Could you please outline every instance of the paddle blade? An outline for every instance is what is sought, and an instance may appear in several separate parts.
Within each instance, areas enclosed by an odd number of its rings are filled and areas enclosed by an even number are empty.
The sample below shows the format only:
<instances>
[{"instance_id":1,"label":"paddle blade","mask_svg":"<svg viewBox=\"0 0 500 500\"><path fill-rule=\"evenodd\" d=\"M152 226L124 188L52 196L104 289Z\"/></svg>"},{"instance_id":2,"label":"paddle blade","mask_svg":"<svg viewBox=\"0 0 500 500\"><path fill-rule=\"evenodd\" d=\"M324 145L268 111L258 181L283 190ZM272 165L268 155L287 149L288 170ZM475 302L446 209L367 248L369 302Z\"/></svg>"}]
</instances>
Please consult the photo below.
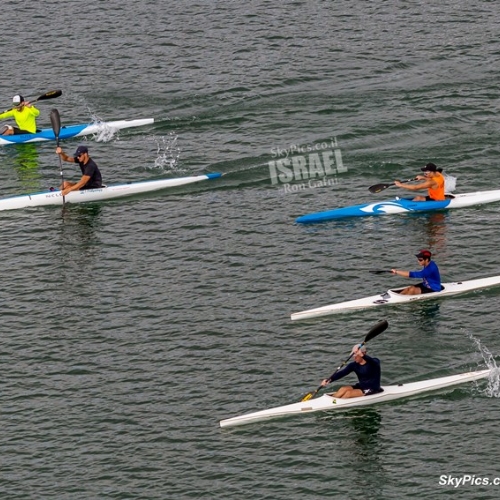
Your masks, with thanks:
<instances>
[{"instance_id":1,"label":"paddle blade","mask_svg":"<svg viewBox=\"0 0 500 500\"><path fill-rule=\"evenodd\" d=\"M303 402L307 401L311 399L318 393L322 386L319 386L315 391L311 392L310 392L304 396L301 400L301 402Z\"/></svg>"},{"instance_id":2,"label":"paddle blade","mask_svg":"<svg viewBox=\"0 0 500 500\"><path fill-rule=\"evenodd\" d=\"M371 193L375 194L380 192L384 190L393 185L394 184L384 184L380 183L369 187L368 189Z\"/></svg>"},{"instance_id":3,"label":"paddle blade","mask_svg":"<svg viewBox=\"0 0 500 500\"><path fill-rule=\"evenodd\" d=\"M59 137L61 126L60 116L58 111L57 109L53 109L50 114L50 119L52 127L56 140L59 141Z\"/></svg>"},{"instance_id":4,"label":"paddle blade","mask_svg":"<svg viewBox=\"0 0 500 500\"><path fill-rule=\"evenodd\" d=\"M56 98L62 95L62 91L60 90L53 90L45 93L38 97L35 102L37 101L41 101L51 99Z\"/></svg>"},{"instance_id":5,"label":"paddle blade","mask_svg":"<svg viewBox=\"0 0 500 500\"><path fill-rule=\"evenodd\" d=\"M362 343L366 343L377 336L388 328L388 324L387 320L382 320L372 327L366 336L364 342Z\"/></svg>"}]
</instances>

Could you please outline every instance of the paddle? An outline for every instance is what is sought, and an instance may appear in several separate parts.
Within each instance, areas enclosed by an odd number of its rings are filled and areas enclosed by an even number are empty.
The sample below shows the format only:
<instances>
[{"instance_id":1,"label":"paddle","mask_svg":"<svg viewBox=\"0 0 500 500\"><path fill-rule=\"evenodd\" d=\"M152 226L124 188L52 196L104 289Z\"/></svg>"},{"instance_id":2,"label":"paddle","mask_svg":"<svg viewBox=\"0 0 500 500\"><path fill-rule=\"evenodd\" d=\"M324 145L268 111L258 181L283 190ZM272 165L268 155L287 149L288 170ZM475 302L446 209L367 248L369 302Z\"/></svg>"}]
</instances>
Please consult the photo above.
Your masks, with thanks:
<instances>
[{"instance_id":1,"label":"paddle","mask_svg":"<svg viewBox=\"0 0 500 500\"><path fill-rule=\"evenodd\" d=\"M56 147L59 147L59 137L61 126L60 116L57 109L53 109L50 114L50 119L55 137L56 141ZM60 166L61 184L61 190L63 190L64 180L62 161L60 155L58 155L59 159ZM63 194L63 208L65 204L65 197Z\"/></svg>"},{"instance_id":2,"label":"paddle","mask_svg":"<svg viewBox=\"0 0 500 500\"><path fill-rule=\"evenodd\" d=\"M46 92L33 101L29 102L34 103L38 101L42 101L50 99L56 98L62 95L62 91L60 90L54 90Z\"/></svg>"},{"instance_id":3,"label":"paddle","mask_svg":"<svg viewBox=\"0 0 500 500\"><path fill-rule=\"evenodd\" d=\"M45 93L40 96L34 100L29 102L32 104L37 102L51 99L56 98L62 95L62 91L60 90L53 90ZM10 109L14 109L16 108L12 108Z\"/></svg>"},{"instance_id":4,"label":"paddle","mask_svg":"<svg viewBox=\"0 0 500 500\"><path fill-rule=\"evenodd\" d=\"M379 184L373 185L368 188L368 190L372 193L378 193L390 187L394 187L396 185L393 183L389 183L387 184L381 183ZM416 178L412 178L405 181L399 181L402 182L410 182L416 180Z\"/></svg>"},{"instance_id":5,"label":"paddle","mask_svg":"<svg viewBox=\"0 0 500 500\"><path fill-rule=\"evenodd\" d=\"M392 270L369 270L370 273L378 274L391 273L392 273Z\"/></svg>"},{"instance_id":6,"label":"paddle","mask_svg":"<svg viewBox=\"0 0 500 500\"><path fill-rule=\"evenodd\" d=\"M366 336L364 340L360 345L361 347L372 339L377 336L388 328L388 324L387 320L381 320L370 329ZM304 402L309 400L313 398L319 391L323 387L321 384L316 390L307 394L303 397L301 401ZM352 352L349 357L336 369L333 375L337 373L341 368L347 364L353 355Z\"/></svg>"}]
</instances>

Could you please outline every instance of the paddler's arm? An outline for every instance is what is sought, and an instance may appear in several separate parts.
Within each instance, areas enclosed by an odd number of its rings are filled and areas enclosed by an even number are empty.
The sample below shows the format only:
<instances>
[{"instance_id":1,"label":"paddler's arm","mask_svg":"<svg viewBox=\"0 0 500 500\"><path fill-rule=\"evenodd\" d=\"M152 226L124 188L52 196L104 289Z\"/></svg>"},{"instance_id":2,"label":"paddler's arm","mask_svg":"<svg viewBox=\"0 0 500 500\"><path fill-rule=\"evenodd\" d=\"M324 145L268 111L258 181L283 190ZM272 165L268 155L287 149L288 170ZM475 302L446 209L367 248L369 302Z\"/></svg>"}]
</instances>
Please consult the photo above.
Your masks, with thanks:
<instances>
[{"instance_id":1,"label":"paddler's arm","mask_svg":"<svg viewBox=\"0 0 500 500\"><path fill-rule=\"evenodd\" d=\"M72 191L76 191L80 189L87 184L87 183L90 179L90 176L86 175L83 175L79 182L78 182L72 186L68 187L62 191L62 195L65 196L70 192Z\"/></svg>"},{"instance_id":2,"label":"paddler's arm","mask_svg":"<svg viewBox=\"0 0 500 500\"><path fill-rule=\"evenodd\" d=\"M327 379L322 380L321 384L322 388L329 384L336 380L340 379L347 375L353 371L353 363L351 363L347 365L347 366L340 370L335 372Z\"/></svg>"},{"instance_id":3,"label":"paddler's arm","mask_svg":"<svg viewBox=\"0 0 500 500\"><path fill-rule=\"evenodd\" d=\"M59 154L62 160L69 162L75 163L75 161L74 157L68 155L63 151L61 147L58 146L56 149L56 154Z\"/></svg>"},{"instance_id":4,"label":"paddler's arm","mask_svg":"<svg viewBox=\"0 0 500 500\"><path fill-rule=\"evenodd\" d=\"M406 277L406 278L410 277L410 273L409 271L405 271L393 269L391 269L391 272L396 275L399 276Z\"/></svg>"},{"instance_id":5,"label":"paddler's arm","mask_svg":"<svg viewBox=\"0 0 500 500\"><path fill-rule=\"evenodd\" d=\"M415 191L422 190L430 188L435 187L435 182L431 179L430 179L418 184L411 184L403 183L399 181L394 181L394 185L400 188L406 189L411 191Z\"/></svg>"},{"instance_id":6,"label":"paddler's arm","mask_svg":"<svg viewBox=\"0 0 500 500\"><path fill-rule=\"evenodd\" d=\"M0 120L2 120L10 117L14 117L14 113L13 110L7 110L0 114Z\"/></svg>"},{"instance_id":7,"label":"paddler's arm","mask_svg":"<svg viewBox=\"0 0 500 500\"><path fill-rule=\"evenodd\" d=\"M34 117L38 117L40 113L40 111L32 104L28 101L26 101L24 105L26 106L24 107L28 107L31 113Z\"/></svg>"},{"instance_id":8,"label":"paddler's arm","mask_svg":"<svg viewBox=\"0 0 500 500\"><path fill-rule=\"evenodd\" d=\"M368 364L371 364L376 366L380 366L380 362L376 360L367 354L365 353L363 357Z\"/></svg>"}]
</instances>

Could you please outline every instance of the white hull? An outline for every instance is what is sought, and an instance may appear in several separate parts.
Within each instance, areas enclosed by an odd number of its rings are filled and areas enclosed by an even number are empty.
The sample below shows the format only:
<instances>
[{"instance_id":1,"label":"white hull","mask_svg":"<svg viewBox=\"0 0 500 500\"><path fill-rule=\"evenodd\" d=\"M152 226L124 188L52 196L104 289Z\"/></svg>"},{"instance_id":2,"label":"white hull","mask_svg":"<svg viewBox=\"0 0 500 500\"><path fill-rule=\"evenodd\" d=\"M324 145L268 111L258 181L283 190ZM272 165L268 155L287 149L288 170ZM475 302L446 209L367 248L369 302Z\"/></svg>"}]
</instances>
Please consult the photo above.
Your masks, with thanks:
<instances>
[{"instance_id":1,"label":"white hull","mask_svg":"<svg viewBox=\"0 0 500 500\"><path fill-rule=\"evenodd\" d=\"M423 300L437 299L443 297L459 294L493 286L500 285L500 275L491 277L459 282L447 283L442 283L443 290L431 293L415 295L402 295L399 293L404 287L389 290L385 293L364 298L325 306L291 314L291 320L303 320L338 313L344 313L362 309L413 302Z\"/></svg>"},{"instance_id":2,"label":"white hull","mask_svg":"<svg viewBox=\"0 0 500 500\"><path fill-rule=\"evenodd\" d=\"M172 187L199 182L205 180L218 178L222 175L218 173L187 177L138 182L86 190L74 191L65 196L64 203L77 203L94 202L114 199L144 193L156 191ZM63 199L61 191L49 191L47 192L37 193L0 199L0 210L8 210L53 205L63 205Z\"/></svg>"},{"instance_id":3,"label":"white hull","mask_svg":"<svg viewBox=\"0 0 500 500\"><path fill-rule=\"evenodd\" d=\"M153 124L155 119L149 118L147 119L121 120L108 122L99 122L90 124L85 127L82 131L74 136L77 137L93 134L100 133L104 131L109 130L115 131L129 128L133 128L146 125Z\"/></svg>"},{"instance_id":4,"label":"white hull","mask_svg":"<svg viewBox=\"0 0 500 500\"><path fill-rule=\"evenodd\" d=\"M343 410L355 407L371 405L384 402L413 396L485 378L489 377L491 369L466 373L411 383L388 386L384 386L384 392L373 395L347 399L337 399L326 394L318 398L261 411L220 421L220 427L226 427L237 426L282 417L321 411Z\"/></svg>"}]
</instances>

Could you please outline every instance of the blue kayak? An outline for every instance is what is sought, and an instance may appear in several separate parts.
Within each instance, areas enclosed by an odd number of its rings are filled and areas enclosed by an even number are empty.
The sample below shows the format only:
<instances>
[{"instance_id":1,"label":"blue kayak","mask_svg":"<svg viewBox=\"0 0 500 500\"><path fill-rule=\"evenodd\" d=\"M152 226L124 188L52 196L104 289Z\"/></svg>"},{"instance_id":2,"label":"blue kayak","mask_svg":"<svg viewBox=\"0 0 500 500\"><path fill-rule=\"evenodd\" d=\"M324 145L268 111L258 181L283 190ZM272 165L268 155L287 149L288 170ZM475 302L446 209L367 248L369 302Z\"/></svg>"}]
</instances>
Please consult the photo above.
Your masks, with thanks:
<instances>
[{"instance_id":1,"label":"blue kayak","mask_svg":"<svg viewBox=\"0 0 500 500\"><path fill-rule=\"evenodd\" d=\"M64 139L94 134L98 134L102 132L119 130L127 128L142 126L154 123L154 119L149 118L147 119L124 120L107 122L99 122L88 124L73 125L61 127L59 138ZM52 128L42 130L33 134L5 135L0 135L0 145L18 144L38 142L49 141L55 141L55 136Z\"/></svg>"},{"instance_id":2,"label":"blue kayak","mask_svg":"<svg viewBox=\"0 0 500 500\"><path fill-rule=\"evenodd\" d=\"M296 223L306 224L323 222L338 219L353 217L378 216L382 215L436 211L453 208L465 207L500 201L500 190L469 193L457 194L443 201L413 201L409 198L396 198L392 200L368 203L357 205L304 215L296 219Z\"/></svg>"}]
</instances>

